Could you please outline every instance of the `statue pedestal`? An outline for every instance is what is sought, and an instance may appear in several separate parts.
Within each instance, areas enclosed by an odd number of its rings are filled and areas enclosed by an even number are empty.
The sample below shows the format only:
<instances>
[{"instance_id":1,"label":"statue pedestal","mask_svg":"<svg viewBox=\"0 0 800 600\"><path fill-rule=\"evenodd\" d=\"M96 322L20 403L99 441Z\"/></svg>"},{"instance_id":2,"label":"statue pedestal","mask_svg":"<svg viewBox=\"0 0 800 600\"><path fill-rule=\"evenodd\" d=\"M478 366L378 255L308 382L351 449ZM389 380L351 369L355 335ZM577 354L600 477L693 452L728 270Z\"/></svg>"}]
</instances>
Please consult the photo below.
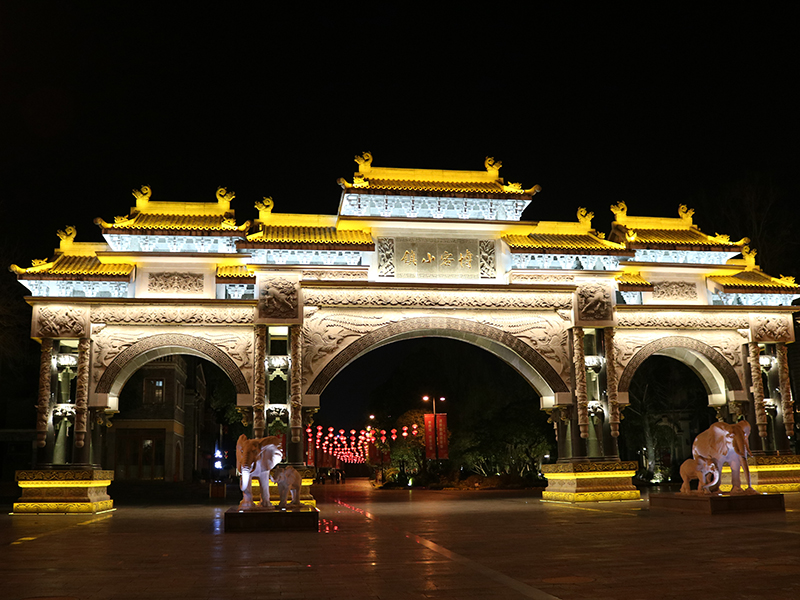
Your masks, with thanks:
<instances>
[{"instance_id":1,"label":"statue pedestal","mask_svg":"<svg viewBox=\"0 0 800 600\"><path fill-rule=\"evenodd\" d=\"M113 501L107 493L107 489L114 477L114 472L110 470L101 470L88 467L84 467L16 471L16 480L22 491L21 497L13 506L13 514L93 514L114 510Z\"/></svg>"},{"instance_id":2,"label":"statue pedestal","mask_svg":"<svg viewBox=\"0 0 800 600\"><path fill-rule=\"evenodd\" d=\"M543 500L566 502L589 502L639 500L641 495L632 483L632 479L636 471L636 462L609 461L605 462L576 461L542 465L542 471L549 483L542 495Z\"/></svg>"},{"instance_id":3,"label":"statue pedestal","mask_svg":"<svg viewBox=\"0 0 800 600\"><path fill-rule=\"evenodd\" d=\"M784 494L748 494L740 495L718 494L707 495L703 494L659 493L650 495L649 502L651 509L704 514L722 514L760 512L785 512Z\"/></svg>"},{"instance_id":4,"label":"statue pedestal","mask_svg":"<svg viewBox=\"0 0 800 600\"><path fill-rule=\"evenodd\" d=\"M781 493L800 492L800 455L784 455L779 456L767 455L759 455L748 458L748 462L753 488L760 493ZM720 490L724 492L731 489L731 468L726 464L722 470ZM742 486L746 487L743 473L742 475Z\"/></svg>"},{"instance_id":5,"label":"statue pedestal","mask_svg":"<svg viewBox=\"0 0 800 600\"><path fill-rule=\"evenodd\" d=\"M224 523L224 533L241 532L289 531L319 531L319 510L312 506L301 506L303 507L269 510L257 509L241 511L237 508L230 508L225 512Z\"/></svg>"}]
</instances>

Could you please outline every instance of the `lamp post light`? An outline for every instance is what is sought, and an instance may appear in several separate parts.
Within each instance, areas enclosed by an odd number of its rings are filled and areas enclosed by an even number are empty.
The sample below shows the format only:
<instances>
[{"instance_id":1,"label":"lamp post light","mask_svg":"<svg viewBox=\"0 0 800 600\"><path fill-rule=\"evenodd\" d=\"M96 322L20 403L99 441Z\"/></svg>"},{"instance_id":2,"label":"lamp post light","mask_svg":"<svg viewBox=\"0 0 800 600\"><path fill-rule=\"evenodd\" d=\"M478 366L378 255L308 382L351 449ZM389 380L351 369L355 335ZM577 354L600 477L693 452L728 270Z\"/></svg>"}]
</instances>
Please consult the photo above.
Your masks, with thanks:
<instances>
[{"instance_id":1,"label":"lamp post light","mask_svg":"<svg viewBox=\"0 0 800 600\"><path fill-rule=\"evenodd\" d=\"M436 398L434 397L430 397L426 395L422 397L423 401L427 402L432 399L432 404L433 414L435 418L436 412ZM445 401L445 397L440 397L438 401L443 402Z\"/></svg>"},{"instance_id":2,"label":"lamp post light","mask_svg":"<svg viewBox=\"0 0 800 600\"><path fill-rule=\"evenodd\" d=\"M432 425L434 450L433 455L438 465L439 457L439 453L438 428L436 414L437 416L436 407L436 397L426 395L421 398L425 402L431 401L432 403L433 414ZM439 402L444 402L446 397L439 397ZM430 454L428 454L429 458Z\"/></svg>"}]
</instances>

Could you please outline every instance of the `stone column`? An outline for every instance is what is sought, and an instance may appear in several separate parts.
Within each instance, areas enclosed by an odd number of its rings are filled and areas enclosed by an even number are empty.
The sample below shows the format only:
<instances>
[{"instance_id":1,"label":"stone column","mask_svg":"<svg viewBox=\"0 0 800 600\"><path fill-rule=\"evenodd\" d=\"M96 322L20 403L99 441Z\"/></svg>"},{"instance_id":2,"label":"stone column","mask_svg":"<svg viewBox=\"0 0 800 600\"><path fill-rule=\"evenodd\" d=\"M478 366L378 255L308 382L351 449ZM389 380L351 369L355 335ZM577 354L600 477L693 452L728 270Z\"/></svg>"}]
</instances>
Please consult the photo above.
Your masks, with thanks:
<instances>
[{"instance_id":1,"label":"stone column","mask_svg":"<svg viewBox=\"0 0 800 600\"><path fill-rule=\"evenodd\" d=\"M761 376L761 368L759 359L760 349L757 342L749 342L749 360L750 364L753 396L756 422L758 429L759 435L763 440L768 437L767 420L767 416L764 403L764 393L763 384Z\"/></svg>"},{"instance_id":2,"label":"stone column","mask_svg":"<svg viewBox=\"0 0 800 600\"><path fill-rule=\"evenodd\" d=\"M782 407L784 425L787 437L792 437L794 434L794 402L791 393L791 389L789 373L788 356L786 343L782 342L777 344L777 350L779 373L779 383Z\"/></svg>"},{"instance_id":3,"label":"stone column","mask_svg":"<svg viewBox=\"0 0 800 600\"><path fill-rule=\"evenodd\" d=\"M618 401L618 378L617 367L615 358L614 335L614 329L609 327L604 330L604 343L606 366L606 380L609 411L609 419L611 436L616 439L619 435L619 426L621 419L621 413Z\"/></svg>"},{"instance_id":4,"label":"stone column","mask_svg":"<svg viewBox=\"0 0 800 600\"><path fill-rule=\"evenodd\" d=\"M75 421L75 448L73 462L79 464L89 464L89 449L86 444L88 409L89 363L89 356L90 340L86 338L81 338L78 344L78 356L76 386Z\"/></svg>"},{"instance_id":5,"label":"stone column","mask_svg":"<svg viewBox=\"0 0 800 600\"><path fill-rule=\"evenodd\" d=\"M50 338L43 338L41 344L41 349L38 396L36 432L37 432L37 446L43 449L46 445L51 396L51 382L52 360L53 340Z\"/></svg>"},{"instance_id":6,"label":"stone column","mask_svg":"<svg viewBox=\"0 0 800 600\"><path fill-rule=\"evenodd\" d=\"M586 370L584 348L584 333L582 327L577 326L573 328L573 357L575 376L575 388L577 404L577 413L580 432L580 437L585 439L589 437L589 425L588 402L586 382Z\"/></svg>"},{"instance_id":7,"label":"stone column","mask_svg":"<svg viewBox=\"0 0 800 600\"><path fill-rule=\"evenodd\" d=\"M254 438L260 438L264 436L265 424L265 379L266 375L265 370L266 348L266 325L255 325L255 332L254 396L253 407L253 434Z\"/></svg>"},{"instance_id":8,"label":"stone column","mask_svg":"<svg viewBox=\"0 0 800 600\"><path fill-rule=\"evenodd\" d=\"M290 337L289 341L291 362L290 383L289 415L290 437L287 443L288 447L288 461L293 464L304 464L303 449L302 396L302 325L291 325L290 330Z\"/></svg>"}]
</instances>

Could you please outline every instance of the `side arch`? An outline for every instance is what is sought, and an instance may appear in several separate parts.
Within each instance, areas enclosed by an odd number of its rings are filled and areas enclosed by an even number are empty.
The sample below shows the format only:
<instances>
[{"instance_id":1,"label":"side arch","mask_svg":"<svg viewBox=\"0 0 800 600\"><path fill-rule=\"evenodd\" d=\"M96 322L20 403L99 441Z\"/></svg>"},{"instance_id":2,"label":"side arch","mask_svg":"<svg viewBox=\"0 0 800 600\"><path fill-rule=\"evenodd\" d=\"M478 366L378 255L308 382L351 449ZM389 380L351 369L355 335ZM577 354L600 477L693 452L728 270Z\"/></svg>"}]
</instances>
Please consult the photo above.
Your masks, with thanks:
<instances>
[{"instance_id":1,"label":"side arch","mask_svg":"<svg viewBox=\"0 0 800 600\"><path fill-rule=\"evenodd\" d=\"M648 357L656 355L666 356L676 359L685 364L696 373L703 383L709 396L710 404L724 404L726 396L725 391L743 391L743 384L733 367L722 354L712 347L696 339L683 336L667 336L646 344L634 355L621 374L618 388L619 392L627 393L635 372Z\"/></svg>"},{"instance_id":2,"label":"side arch","mask_svg":"<svg viewBox=\"0 0 800 600\"><path fill-rule=\"evenodd\" d=\"M525 378L543 398L559 393L570 393L569 387L545 358L535 350L513 335L491 326L467 320L448 317L415 317L386 325L366 334L343 349L318 373L307 389L306 394L319 396L333 377L352 362L369 351L396 341L425 337L440 337L460 340L480 347L500 357Z\"/></svg>"},{"instance_id":3,"label":"side arch","mask_svg":"<svg viewBox=\"0 0 800 600\"><path fill-rule=\"evenodd\" d=\"M158 357L179 354L188 354L209 360L221 368L228 376L234 385L238 394L246 395L251 393L244 375L232 359L223 351L211 343L191 335L172 334L158 334L141 339L121 352L112 360L99 380L95 389L95 394L105 394L116 397L126 382L140 367Z\"/></svg>"}]
</instances>

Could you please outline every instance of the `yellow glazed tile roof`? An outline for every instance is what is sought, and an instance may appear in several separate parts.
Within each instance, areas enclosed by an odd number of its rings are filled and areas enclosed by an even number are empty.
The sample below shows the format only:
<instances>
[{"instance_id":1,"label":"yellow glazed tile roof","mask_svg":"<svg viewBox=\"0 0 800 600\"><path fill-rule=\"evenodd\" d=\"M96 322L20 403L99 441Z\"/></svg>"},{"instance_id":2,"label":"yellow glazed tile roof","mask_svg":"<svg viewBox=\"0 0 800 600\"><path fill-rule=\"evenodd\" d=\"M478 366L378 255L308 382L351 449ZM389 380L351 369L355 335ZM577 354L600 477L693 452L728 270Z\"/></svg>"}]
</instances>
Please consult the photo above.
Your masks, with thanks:
<instances>
[{"instance_id":1,"label":"yellow glazed tile roof","mask_svg":"<svg viewBox=\"0 0 800 600\"><path fill-rule=\"evenodd\" d=\"M193 231L233 233L238 231L243 232L251 223L246 221L243 225L237 225L234 218L227 218L223 215L203 214L196 215L188 214L154 214L134 212L130 217L116 218L114 223L108 223L99 218L94 221L104 229L124 233L135 233L141 231Z\"/></svg>"},{"instance_id":2,"label":"yellow glazed tile roof","mask_svg":"<svg viewBox=\"0 0 800 600\"><path fill-rule=\"evenodd\" d=\"M225 265L217 267L217 278L235 278L239 279L244 278L255 278L255 273L246 266L244 265Z\"/></svg>"},{"instance_id":3,"label":"yellow glazed tile roof","mask_svg":"<svg viewBox=\"0 0 800 600\"><path fill-rule=\"evenodd\" d=\"M270 226L266 224L261 231L247 236L248 246L255 244L260 246L279 247L303 247L307 246L320 247L336 246L364 250L373 250L374 242L369 232L362 230L340 230L335 227Z\"/></svg>"},{"instance_id":4,"label":"yellow glazed tile roof","mask_svg":"<svg viewBox=\"0 0 800 600\"><path fill-rule=\"evenodd\" d=\"M37 265L27 269L11 268L22 279L73 279L77 278L110 279L129 278L135 267L133 264L111 264L103 263L95 256L75 256L61 255L54 262Z\"/></svg>"},{"instance_id":5,"label":"yellow glazed tile roof","mask_svg":"<svg viewBox=\"0 0 800 600\"><path fill-rule=\"evenodd\" d=\"M737 290L754 292L763 291L769 291L775 293L800 293L800 286L794 282L794 278L788 277L774 278L759 270L747 270L731 276L711 276L708 278L724 287L725 291L737 291Z\"/></svg>"},{"instance_id":6,"label":"yellow glazed tile roof","mask_svg":"<svg viewBox=\"0 0 800 600\"><path fill-rule=\"evenodd\" d=\"M517 235L513 234L502 236L513 252L575 252L619 254L633 254L626 250L625 245L598 238L591 234L562 234L532 233L528 235Z\"/></svg>"},{"instance_id":7,"label":"yellow glazed tile roof","mask_svg":"<svg viewBox=\"0 0 800 600\"><path fill-rule=\"evenodd\" d=\"M652 283L643 278L639 272L624 272L616 276L620 291L652 291L653 287Z\"/></svg>"},{"instance_id":8,"label":"yellow glazed tile roof","mask_svg":"<svg viewBox=\"0 0 800 600\"><path fill-rule=\"evenodd\" d=\"M739 247L741 243L730 241L724 236L710 236L695 228L687 229L647 229L629 228L629 232L633 232L635 237L628 240L629 246L634 248L638 245L657 244L675 246L702 246L713 247L728 246L733 250Z\"/></svg>"},{"instance_id":9,"label":"yellow glazed tile roof","mask_svg":"<svg viewBox=\"0 0 800 600\"><path fill-rule=\"evenodd\" d=\"M498 182L452 182L444 181L436 182L430 181L396 180L369 179L363 189L380 190L411 191L450 193L473 193L496 194L508 193L519 195L526 193L521 189L508 190L508 186L502 185Z\"/></svg>"}]
</instances>

